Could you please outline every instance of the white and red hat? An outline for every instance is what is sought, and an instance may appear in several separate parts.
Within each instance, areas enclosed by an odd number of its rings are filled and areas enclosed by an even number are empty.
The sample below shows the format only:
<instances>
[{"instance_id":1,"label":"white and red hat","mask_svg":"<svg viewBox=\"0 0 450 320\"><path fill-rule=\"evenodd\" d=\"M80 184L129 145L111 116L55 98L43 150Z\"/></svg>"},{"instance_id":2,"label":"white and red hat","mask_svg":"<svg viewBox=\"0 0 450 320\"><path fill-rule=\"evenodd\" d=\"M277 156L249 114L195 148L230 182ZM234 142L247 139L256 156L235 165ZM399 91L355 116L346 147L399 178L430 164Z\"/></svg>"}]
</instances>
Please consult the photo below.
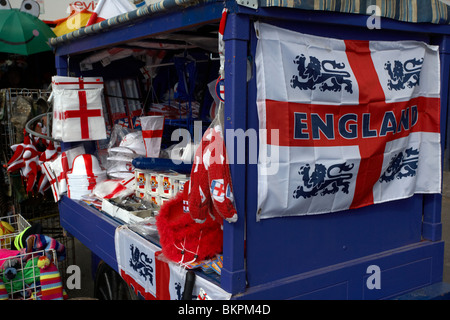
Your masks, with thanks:
<instances>
[{"instance_id":1,"label":"white and red hat","mask_svg":"<svg viewBox=\"0 0 450 320\"><path fill-rule=\"evenodd\" d=\"M80 199L84 195L91 193L97 183L106 179L106 171L101 168L98 159L94 155L88 154L82 154L75 157L73 163L72 170L67 173L67 182L68 196L73 199Z\"/></svg>"},{"instance_id":2,"label":"white and red hat","mask_svg":"<svg viewBox=\"0 0 450 320\"><path fill-rule=\"evenodd\" d=\"M75 157L73 161L72 170L67 174L68 178L70 176L74 177L75 176L92 176L104 173L104 170L100 166L98 159L94 155L90 154L82 154Z\"/></svg>"}]
</instances>

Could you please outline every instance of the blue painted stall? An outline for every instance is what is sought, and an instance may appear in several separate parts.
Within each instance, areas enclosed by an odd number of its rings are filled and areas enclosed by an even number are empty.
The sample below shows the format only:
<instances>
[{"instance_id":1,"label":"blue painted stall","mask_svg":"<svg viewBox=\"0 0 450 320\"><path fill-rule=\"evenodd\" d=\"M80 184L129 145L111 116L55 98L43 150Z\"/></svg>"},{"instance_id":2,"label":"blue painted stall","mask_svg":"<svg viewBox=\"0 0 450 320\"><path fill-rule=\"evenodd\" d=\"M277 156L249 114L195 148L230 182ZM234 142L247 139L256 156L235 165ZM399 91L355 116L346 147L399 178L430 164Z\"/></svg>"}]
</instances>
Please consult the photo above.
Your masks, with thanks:
<instances>
[{"instance_id":1,"label":"blue painted stall","mask_svg":"<svg viewBox=\"0 0 450 320\"><path fill-rule=\"evenodd\" d=\"M223 268L219 283L222 288L232 294L233 299L382 299L391 298L442 282L444 247L441 219L441 194L417 195L410 198L338 213L257 220L257 165L250 162L247 156L245 163L239 163L237 157L230 166L239 220L235 223L224 225ZM341 1L342 6L333 8L308 7L308 3L298 4L296 8L286 8L282 4L260 1L238 2L232 1L182 2L182 7L166 0L164 6L150 5L143 11L138 10L127 17L122 17L51 40L56 53L56 65L59 75L67 75L68 71L84 76L75 63L85 54L101 49L124 45L129 41L185 31L192 32L205 25L217 30L223 7L229 8L225 34L225 129L258 129L255 76L246 83L247 63L255 56L256 38L253 24L256 20L304 33L337 38L393 41L410 39L440 45L441 71L441 124L442 150L445 149L447 120L450 32L448 7L440 5L431 14L401 15L399 10L384 10L380 29L368 29L367 24L368 15L356 14L365 10L344 8L345 1ZM79 202L63 197L59 205L62 226L113 268L117 270L114 245L114 230L120 223ZM368 266L377 265L381 272L381 289L369 289L366 283L370 274ZM419 16L426 21L413 20ZM426 8L415 8L425 13ZM93 71L97 76L100 68Z\"/></svg>"}]
</instances>

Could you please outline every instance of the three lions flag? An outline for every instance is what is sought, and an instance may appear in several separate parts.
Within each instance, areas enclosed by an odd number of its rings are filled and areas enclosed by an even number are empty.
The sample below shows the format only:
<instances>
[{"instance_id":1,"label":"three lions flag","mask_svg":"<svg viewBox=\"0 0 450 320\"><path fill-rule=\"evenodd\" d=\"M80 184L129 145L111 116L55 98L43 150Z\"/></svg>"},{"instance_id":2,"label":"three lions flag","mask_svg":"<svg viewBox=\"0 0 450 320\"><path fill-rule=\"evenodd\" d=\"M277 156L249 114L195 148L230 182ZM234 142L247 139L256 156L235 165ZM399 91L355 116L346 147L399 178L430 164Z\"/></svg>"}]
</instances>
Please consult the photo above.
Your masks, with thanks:
<instances>
[{"instance_id":1,"label":"three lions flag","mask_svg":"<svg viewBox=\"0 0 450 320\"><path fill-rule=\"evenodd\" d=\"M258 40L255 59L257 76L257 103L260 131L260 144L258 164L258 219L274 217L325 213L346 210L409 197L417 193L441 193L440 98L440 72L438 47L415 41L378 41L344 40L307 35L261 23L254 23Z\"/></svg>"}]
</instances>

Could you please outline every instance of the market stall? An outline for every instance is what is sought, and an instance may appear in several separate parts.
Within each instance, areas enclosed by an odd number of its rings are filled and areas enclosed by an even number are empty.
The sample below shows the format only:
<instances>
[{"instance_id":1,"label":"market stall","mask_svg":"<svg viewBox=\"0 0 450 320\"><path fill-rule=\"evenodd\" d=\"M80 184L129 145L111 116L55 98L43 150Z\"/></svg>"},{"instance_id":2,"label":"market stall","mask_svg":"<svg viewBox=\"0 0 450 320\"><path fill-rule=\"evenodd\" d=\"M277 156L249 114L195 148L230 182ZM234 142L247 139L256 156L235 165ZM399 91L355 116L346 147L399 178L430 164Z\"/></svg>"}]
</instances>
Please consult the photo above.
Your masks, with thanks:
<instances>
[{"instance_id":1,"label":"market stall","mask_svg":"<svg viewBox=\"0 0 450 320\"><path fill-rule=\"evenodd\" d=\"M180 2L165 0L53 39L58 75L54 77L53 129L68 160L53 167L55 179L62 171L67 177L55 190L62 226L103 261L98 273L121 278L140 296L149 299L213 298L218 299L369 299L392 298L442 281L444 244L441 238L441 177L445 147L448 89L448 7L437 1L428 7L382 7L377 15L367 11L366 2L357 7L343 2L333 7L296 4L228 1ZM110 179L111 152L132 150L130 173L112 187L113 195L93 191ZM120 198L116 192L129 192L130 186L134 197L152 203L146 215L111 199ZM189 135L189 142L173 154L183 132ZM70 186L82 188L84 179L88 179L87 189L71 194ZM59 92L56 86L73 85ZM418 9L429 14L418 16Z\"/></svg>"}]
</instances>

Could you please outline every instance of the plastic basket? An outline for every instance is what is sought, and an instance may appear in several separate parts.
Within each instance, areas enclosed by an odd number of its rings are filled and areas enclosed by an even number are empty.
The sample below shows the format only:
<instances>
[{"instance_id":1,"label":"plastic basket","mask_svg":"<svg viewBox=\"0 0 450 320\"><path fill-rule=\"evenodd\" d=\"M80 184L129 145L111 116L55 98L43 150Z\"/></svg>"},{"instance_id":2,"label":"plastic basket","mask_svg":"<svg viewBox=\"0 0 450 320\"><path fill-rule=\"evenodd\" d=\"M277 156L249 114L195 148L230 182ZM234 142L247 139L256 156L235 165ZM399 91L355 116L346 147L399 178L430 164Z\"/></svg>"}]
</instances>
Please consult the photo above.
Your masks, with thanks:
<instances>
[{"instance_id":1,"label":"plastic basket","mask_svg":"<svg viewBox=\"0 0 450 320\"><path fill-rule=\"evenodd\" d=\"M0 217L0 221L3 221L8 223L14 228L14 232L12 233L5 234L0 236L0 249L11 249L11 244L14 240L15 237L27 228L31 226L29 222L19 214L15 214L17 215L13 215L2 217Z\"/></svg>"},{"instance_id":2,"label":"plastic basket","mask_svg":"<svg viewBox=\"0 0 450 320\"><path fill-rule=\"evenodd\" d=\"M37 265L39 257L46 255L55 266L57 266L56 254L54 250L42 250L29 253L21 254L0 259L0 299L7 300L41 300L42 296L41 275L41 270Z\"/></svg>"}]
</instances>

